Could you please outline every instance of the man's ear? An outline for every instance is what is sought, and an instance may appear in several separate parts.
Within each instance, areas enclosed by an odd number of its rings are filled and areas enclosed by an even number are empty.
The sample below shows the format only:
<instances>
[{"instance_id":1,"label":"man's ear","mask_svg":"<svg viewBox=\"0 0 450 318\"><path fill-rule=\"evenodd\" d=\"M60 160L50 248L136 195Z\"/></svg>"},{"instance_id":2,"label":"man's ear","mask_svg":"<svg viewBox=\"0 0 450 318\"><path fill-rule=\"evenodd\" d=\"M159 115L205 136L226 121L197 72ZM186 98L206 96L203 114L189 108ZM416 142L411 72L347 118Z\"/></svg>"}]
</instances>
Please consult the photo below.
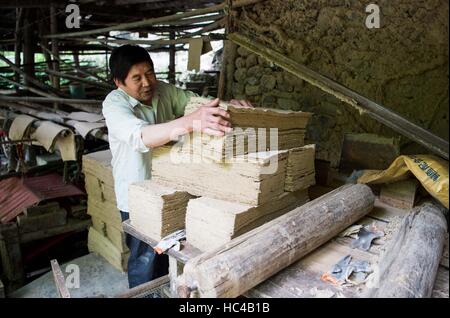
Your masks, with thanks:
<instances>
[{"instance_id":1,"label":"man's ear","mask_svg":"<svg viewBox=\"0 0 450 318\"><path fill-rule=\"evenodd\" d=\"M125 83L123 83L119 80L115 78L116 79L113 79L114 82L117 87L124 86L125 86Z\"/></svg>"}]
</instances>

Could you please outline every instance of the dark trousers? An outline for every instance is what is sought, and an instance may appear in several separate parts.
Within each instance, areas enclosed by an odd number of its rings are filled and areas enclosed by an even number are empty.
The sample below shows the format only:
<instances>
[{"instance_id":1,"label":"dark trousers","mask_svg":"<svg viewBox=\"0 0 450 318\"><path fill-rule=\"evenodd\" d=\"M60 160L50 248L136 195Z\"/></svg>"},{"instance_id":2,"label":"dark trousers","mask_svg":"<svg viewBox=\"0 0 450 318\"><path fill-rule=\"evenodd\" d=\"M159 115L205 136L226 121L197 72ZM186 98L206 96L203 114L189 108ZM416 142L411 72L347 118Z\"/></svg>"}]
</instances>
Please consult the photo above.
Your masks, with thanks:
<instances>
[{"instance_id":1,"label":"dark trousers","mask_svg":"<svg viewBox=\"0 0 450 318\"><path fill-rule=\"evenodd\" d=\"M168 272L168 256L164 254L159 255L155 253L152 247L136 238L126 233L126 243L130 251L130 254L128 262L128 274L129 288L131 288L150 281L167 274ZM129 219L129 212L121 212L122 221Z\"/></svg>"}]
</instances>

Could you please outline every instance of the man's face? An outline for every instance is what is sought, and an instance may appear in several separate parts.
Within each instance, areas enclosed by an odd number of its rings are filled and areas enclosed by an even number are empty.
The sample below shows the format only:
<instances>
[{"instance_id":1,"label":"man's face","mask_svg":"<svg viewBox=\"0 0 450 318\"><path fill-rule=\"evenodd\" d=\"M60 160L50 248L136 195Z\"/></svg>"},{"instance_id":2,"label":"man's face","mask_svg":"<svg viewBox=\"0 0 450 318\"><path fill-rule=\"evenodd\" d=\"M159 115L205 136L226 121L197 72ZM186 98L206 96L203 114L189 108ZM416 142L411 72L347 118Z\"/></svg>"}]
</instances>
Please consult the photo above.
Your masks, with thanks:
<instances>
[{"instance_id":1,"label":"man's face","mask_svg":"<svg viewBox=\"0 0 450 318\"><path fill-rule=\"evenodd\" d=\"M150 63L146 62L141 62L143 63L136 64L132 66L123 84L115 79L115 84L129 95L141 102L147 104L151 104L151 100L154 95L156 89L157 83L156 77Z\"/></svg>"}]
</instances>

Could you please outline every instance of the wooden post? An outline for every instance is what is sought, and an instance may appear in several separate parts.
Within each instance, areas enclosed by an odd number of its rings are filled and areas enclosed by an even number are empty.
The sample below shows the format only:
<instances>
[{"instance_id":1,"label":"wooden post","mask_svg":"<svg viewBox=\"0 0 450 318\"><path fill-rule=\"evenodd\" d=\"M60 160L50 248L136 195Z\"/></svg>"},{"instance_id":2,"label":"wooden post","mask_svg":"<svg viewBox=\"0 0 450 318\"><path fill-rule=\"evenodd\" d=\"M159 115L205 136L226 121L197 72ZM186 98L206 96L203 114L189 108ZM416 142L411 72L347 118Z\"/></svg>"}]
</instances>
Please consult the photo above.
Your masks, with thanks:
<instances>
[{"instance_id":1,"label":"wooden post","mask_svg":"<svg viewBox=\"0 0 450 318\"><path fill-rule=\"evenodd\" d=\"M58 59L55 58L53 61L53 71L58 72L59 72L59 57L58 40L54 38L51 41L51 49L53 56L57 57ZM53 4L50 8L50 33L52 34L56 34L58 29L57 24L56 9L54 5ZM58 76L52 76L52 83L54 88L58 90L60 89L60 80ZM58 107L58 103L54 103L54 108L57 109Z\"/></svg>"},{"instance_id":2,"label":"wooden post","mask_svg":"<svg viewBox=\"0 0 450 318\"><path fill-rule=\"evenodd\" d=\"M408 215L404 217L402 225L398 231L387 244L385 252L380 258L378 279L374 288L370 289L366 296L380 298L416 298L431 297L435 280L442 255L446 238L447 226L447 222L443 213L443 208L440 208L438 204L427 202L413 209Z\"/></svg>"},{"instance_id":3,"label":"wooden post","mask_svg":"<svg viewBox=\"0 0 450 318\"><path fill-rule=\"evenodd\" d=\"M21 62L22 40L22 33L21 29L23 22L23 9L21 8L17 8L16 11L16 20L15 41L15 64L19 66L20 66ZM20 83L20 73L16 71L15 72L14 80L19 83ZM18 87L16 87L17 92L18 91Z\"/></svg>"},{"instance_id":4,"label":"wooden post","mask_svg":"<svg viewBox=\"0 0 450 318\"><path fill-rule=\"evenodd\" d=\"M173 298L177 298L177 288L176 284L178 277L182 274L184 266L184 264L180 262L175 258L173 256L169 256L169 269L170 289L171 297Z\"/></svg>"},{"instance_id":5,"label":"wooden post","mask_svg":"<svg viewBox=\"0 0 450 318\"><path fill-rule=\"evenodd\" d=\"M169 70L168 77L169 83L174 84L175 84L176 75L175 72L175 60L176 52L175 45L173 44L169 46ZM170 40L175 40L175 33L174 31L170 31L170 37L169 35Z\"/></svg>"},{"instance_id":6,"label":"wooden post","mask_svg":"<svg viewBox=\"0 0 450 318\"><path fill-rule=\"evenodd\" d=\"M34 77L34 49L35 45L34 40L34 26L32 25L33 19L33 12L29 9L25 10L24 31L24 37L23 58L24 70L25 74L29 76ZM25 77L25 85L29 86L33 85L29 78Z\"/></svg>"},{"instance_id":7,"label":"wooden post","mask_svg":"<svg viewBox=\"0 0 450 318\"><path fill-rule=\"evenodd\" d=\"M13 223L0 224L0 252L3 272L8 280L8 283L12 284L11 286L19 285L23 282L24 278L24 270L22 261L22 257L20 245L19 231L15 222L11 222Z\"/></svg>"},{"instance_id":8,"label":"wooden post","mask_svg":"<svg viewBox=\"0 0 450 318\"><path fill-rule=\"evenodd\" d=\"M284 268L288 266L315 249L367 214L372 210L375 197L369 187L358 184L343 186L280 217L234 239L230 242L210 252L206 252L188 261L184 268L184 272L178 281L177 290L180 296L191 296L195 292L200 297L237 297L249 290Z\"/></svg>"},{"instance_id":9,"label":"wooden post","mask_svg":"<svg viewBox=\"0 0 450 318\"><path fill-rule=\"evenodd\" d=\"M75 66L75 70L76 69L80 67L79 58L78 50L74 50L72 52ZM105 52L107 53L106 50Z\"/></svg>"}]
</instances>

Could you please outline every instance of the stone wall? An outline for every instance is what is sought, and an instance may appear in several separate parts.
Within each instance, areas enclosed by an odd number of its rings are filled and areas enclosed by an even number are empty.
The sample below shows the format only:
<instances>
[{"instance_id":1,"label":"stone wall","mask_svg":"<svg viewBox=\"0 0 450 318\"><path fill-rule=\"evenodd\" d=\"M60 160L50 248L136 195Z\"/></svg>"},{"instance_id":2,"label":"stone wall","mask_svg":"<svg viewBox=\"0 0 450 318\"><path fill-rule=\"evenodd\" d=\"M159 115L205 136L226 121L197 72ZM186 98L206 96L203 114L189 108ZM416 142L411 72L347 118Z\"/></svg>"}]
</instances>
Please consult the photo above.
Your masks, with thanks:
<instances>
[{"instance_id":1,"label":"stone wall","mask_svg":"<svg viewBox=\"0 0 450 318\"><path fill-rule=\"evenodd\" d=\"M369 30L365 25L367 1L307 0L268 0L240 12L236 21L239 32L278 51L320 73L397 112L448 140L448 0L381 0L376 2L380 7L381 28ZM331 161L333 166L338 165L343 135L347 132L369 132L391 137L398 134L366 116L362 116L350 106L260 58L240 47L236 55L232 94L234 98L247 99L261 106L314 112L314 116L308 130L307 139L318 144L317 158ZM403 153L423 152L427 151L403 137L401 143Z\"/></svg>"}]
</instances>

